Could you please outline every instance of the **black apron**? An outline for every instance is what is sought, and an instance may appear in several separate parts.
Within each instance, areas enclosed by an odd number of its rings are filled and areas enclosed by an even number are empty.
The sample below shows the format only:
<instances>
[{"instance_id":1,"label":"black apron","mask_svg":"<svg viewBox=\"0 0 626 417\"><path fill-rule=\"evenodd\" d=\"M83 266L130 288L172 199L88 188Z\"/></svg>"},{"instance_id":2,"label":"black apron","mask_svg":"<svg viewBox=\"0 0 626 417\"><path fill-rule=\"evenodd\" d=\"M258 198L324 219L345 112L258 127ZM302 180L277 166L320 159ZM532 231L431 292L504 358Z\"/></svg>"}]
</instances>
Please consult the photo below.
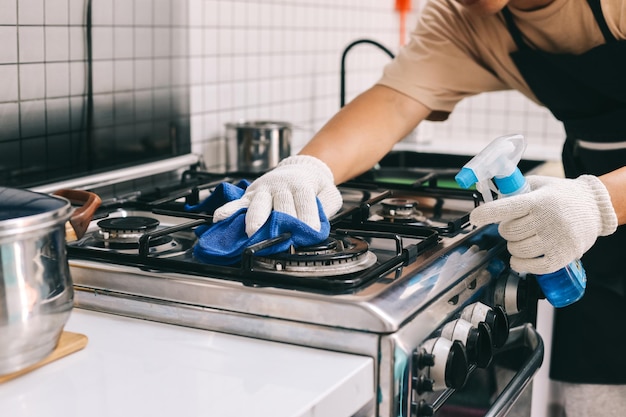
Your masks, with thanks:
<instances>
[{"instance_id":1,"label":"black apron","mask_svg":"<svg viewBox=\"0 0 626 417\"><path fill-rule=\"evenodd\" d=\"M599 0L587 0L606 42L580 55L549 53L533 49L525 43L507 7L503 12L508 29L518 49L510 54L518 69L536 96L564 126L567 135L562 155L566 177L573 178L583 174L601 175L626 165L626 41L618 40L610 33L602 12ZM582 262L587 274L587 289L582 299L568 307L556 309L550 370L550 377L556 380L579 383L626 384L626 228L622 225L614 235L599 238L595 245L583 256Z\"/></svg>"}]
</instances>

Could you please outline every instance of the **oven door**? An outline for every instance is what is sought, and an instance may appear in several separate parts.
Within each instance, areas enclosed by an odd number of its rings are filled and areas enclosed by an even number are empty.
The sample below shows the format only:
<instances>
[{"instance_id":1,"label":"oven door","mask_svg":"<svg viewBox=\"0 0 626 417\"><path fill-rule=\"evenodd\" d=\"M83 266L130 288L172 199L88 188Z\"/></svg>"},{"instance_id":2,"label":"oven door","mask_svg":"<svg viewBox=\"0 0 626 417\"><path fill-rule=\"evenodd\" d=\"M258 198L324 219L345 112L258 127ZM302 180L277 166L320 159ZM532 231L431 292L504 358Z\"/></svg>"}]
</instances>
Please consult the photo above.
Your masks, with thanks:
<instances>
[{"instance_id":1,"label":"oven door","mask_svg":"<svg viewBox=\"0 0 626 417\"><path fill-rule=\"evenodd\" d=\"M414 404L414 416L461 417L502 417L515 410L525 410L520 415L530 415L530 404L531 392L529 385L535 374L542 364L544 355L544 347L543 340L532 325L528 323L511 329L507 343L495 353L493 359L488 367L471 369L466 382L461 389L444 391L431 405L421 404Z\"/></svg>"}]
</instances>

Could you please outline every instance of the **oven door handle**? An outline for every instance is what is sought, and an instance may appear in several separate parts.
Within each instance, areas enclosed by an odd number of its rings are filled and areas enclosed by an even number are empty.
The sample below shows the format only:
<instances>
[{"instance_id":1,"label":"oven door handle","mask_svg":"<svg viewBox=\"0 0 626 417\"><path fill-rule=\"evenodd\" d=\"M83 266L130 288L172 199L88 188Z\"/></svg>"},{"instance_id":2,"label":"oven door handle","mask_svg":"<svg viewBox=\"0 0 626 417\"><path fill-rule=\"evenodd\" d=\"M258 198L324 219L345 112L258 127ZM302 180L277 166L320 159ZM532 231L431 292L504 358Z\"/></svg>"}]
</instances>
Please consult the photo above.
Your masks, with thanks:
<instances>
[{"instance_id":1,"label":"oven door handle","mask_svg":"<svg viewBox=\"0 0 626 417\"><path fill-rule=\"evenodd\" d=\"M507 343L507 345L512 344L517 346L521 345L531 348L532 352L519 370L510 381L494 402L491 407L485 415L485 417L502 417L506 415L523 391L533 378L535 374L542 364L544 355L544 345L541 337L532 325L528 323L511 329Z\"/></svg>"}]
</instances>

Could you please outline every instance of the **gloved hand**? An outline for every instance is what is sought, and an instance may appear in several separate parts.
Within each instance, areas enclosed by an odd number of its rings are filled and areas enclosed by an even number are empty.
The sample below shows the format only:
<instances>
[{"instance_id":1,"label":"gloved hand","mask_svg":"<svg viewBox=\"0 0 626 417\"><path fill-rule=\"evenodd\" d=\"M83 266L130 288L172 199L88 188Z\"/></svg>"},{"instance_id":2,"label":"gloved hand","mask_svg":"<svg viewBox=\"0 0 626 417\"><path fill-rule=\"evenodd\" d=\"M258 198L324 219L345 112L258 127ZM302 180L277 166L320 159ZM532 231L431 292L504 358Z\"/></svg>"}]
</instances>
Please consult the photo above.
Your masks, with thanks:
<instances>
[{"instance_id":1,"label":"gloved hand","mask_svg":"<svg viewBox=\"0 0 626 417\"><path fill-rule=\"evenodd\" d=\"M334 215L342 207L342 197L334 182L333 174L327 165L315 157L304 155L296 155L284 159L272 170L253 181L241 198L230 202L218 208L213 215L213 221L220 221L229 217L242 208L248 207L245 219L246 227L246 234L250 237L261 228L270 216L272 210L286 213L298 219L317 231L321 231L321 226L316 198L318 198L327 217Z\"/></svg>"},{"instance_id":2,"label":"gloved hand","mask_svg":"<svg viewBox=\"0 0 626 417\"><path fill-rule=\"evenodd\" d=\"M539 176L526 177L532 192L496 200L475 208L470 215L470 222L477 226L493 223L500 223L498 229L501 236L508 241L507 246L511 256L511 267L518 272L528 272L536 274L544 274L557 271L583 255L595 242L598 236L611 235L617 229L617 218L608 191L597 177L589 175L583 175L575 179L567 179Z\"/></svg>"}]
</instances>

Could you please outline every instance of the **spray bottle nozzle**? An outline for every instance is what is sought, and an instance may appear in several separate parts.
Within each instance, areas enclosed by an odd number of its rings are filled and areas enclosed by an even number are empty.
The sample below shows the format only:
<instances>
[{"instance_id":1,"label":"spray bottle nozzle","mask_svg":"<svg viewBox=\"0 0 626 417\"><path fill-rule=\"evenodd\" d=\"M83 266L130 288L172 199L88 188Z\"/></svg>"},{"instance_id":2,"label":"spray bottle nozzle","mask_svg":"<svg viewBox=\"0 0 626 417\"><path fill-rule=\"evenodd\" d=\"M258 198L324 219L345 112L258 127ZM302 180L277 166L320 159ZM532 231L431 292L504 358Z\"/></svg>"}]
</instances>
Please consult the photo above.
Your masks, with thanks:
<instances>
[{"instance_id":1,"label":"spray bottle nozzle","mask_svg":"<svg viewBox=\"0 0 626 417\"><path fill-rule=\"evenodd\" d=\"M455 177L456 182L463 188L467 189L478 182L478 179L472 169L465 167L463 167L460 171Z\"/></svg>"},{"instance_id":2,"label":"spray bottle nozzle","mask_svg":"<svg viewBox=\"0 0 626 417\"><path fill-rule=\"evenodd\" d=\"M526 147L525 138L519 134L513 134L496 138L466 164L454 178L462 188L468 188L475 184L477 189L482 194L484 201L492 201L491 190L503 194L509 194L524 186L525 181L517 166Z\"/></svg>"}]
</instances>

